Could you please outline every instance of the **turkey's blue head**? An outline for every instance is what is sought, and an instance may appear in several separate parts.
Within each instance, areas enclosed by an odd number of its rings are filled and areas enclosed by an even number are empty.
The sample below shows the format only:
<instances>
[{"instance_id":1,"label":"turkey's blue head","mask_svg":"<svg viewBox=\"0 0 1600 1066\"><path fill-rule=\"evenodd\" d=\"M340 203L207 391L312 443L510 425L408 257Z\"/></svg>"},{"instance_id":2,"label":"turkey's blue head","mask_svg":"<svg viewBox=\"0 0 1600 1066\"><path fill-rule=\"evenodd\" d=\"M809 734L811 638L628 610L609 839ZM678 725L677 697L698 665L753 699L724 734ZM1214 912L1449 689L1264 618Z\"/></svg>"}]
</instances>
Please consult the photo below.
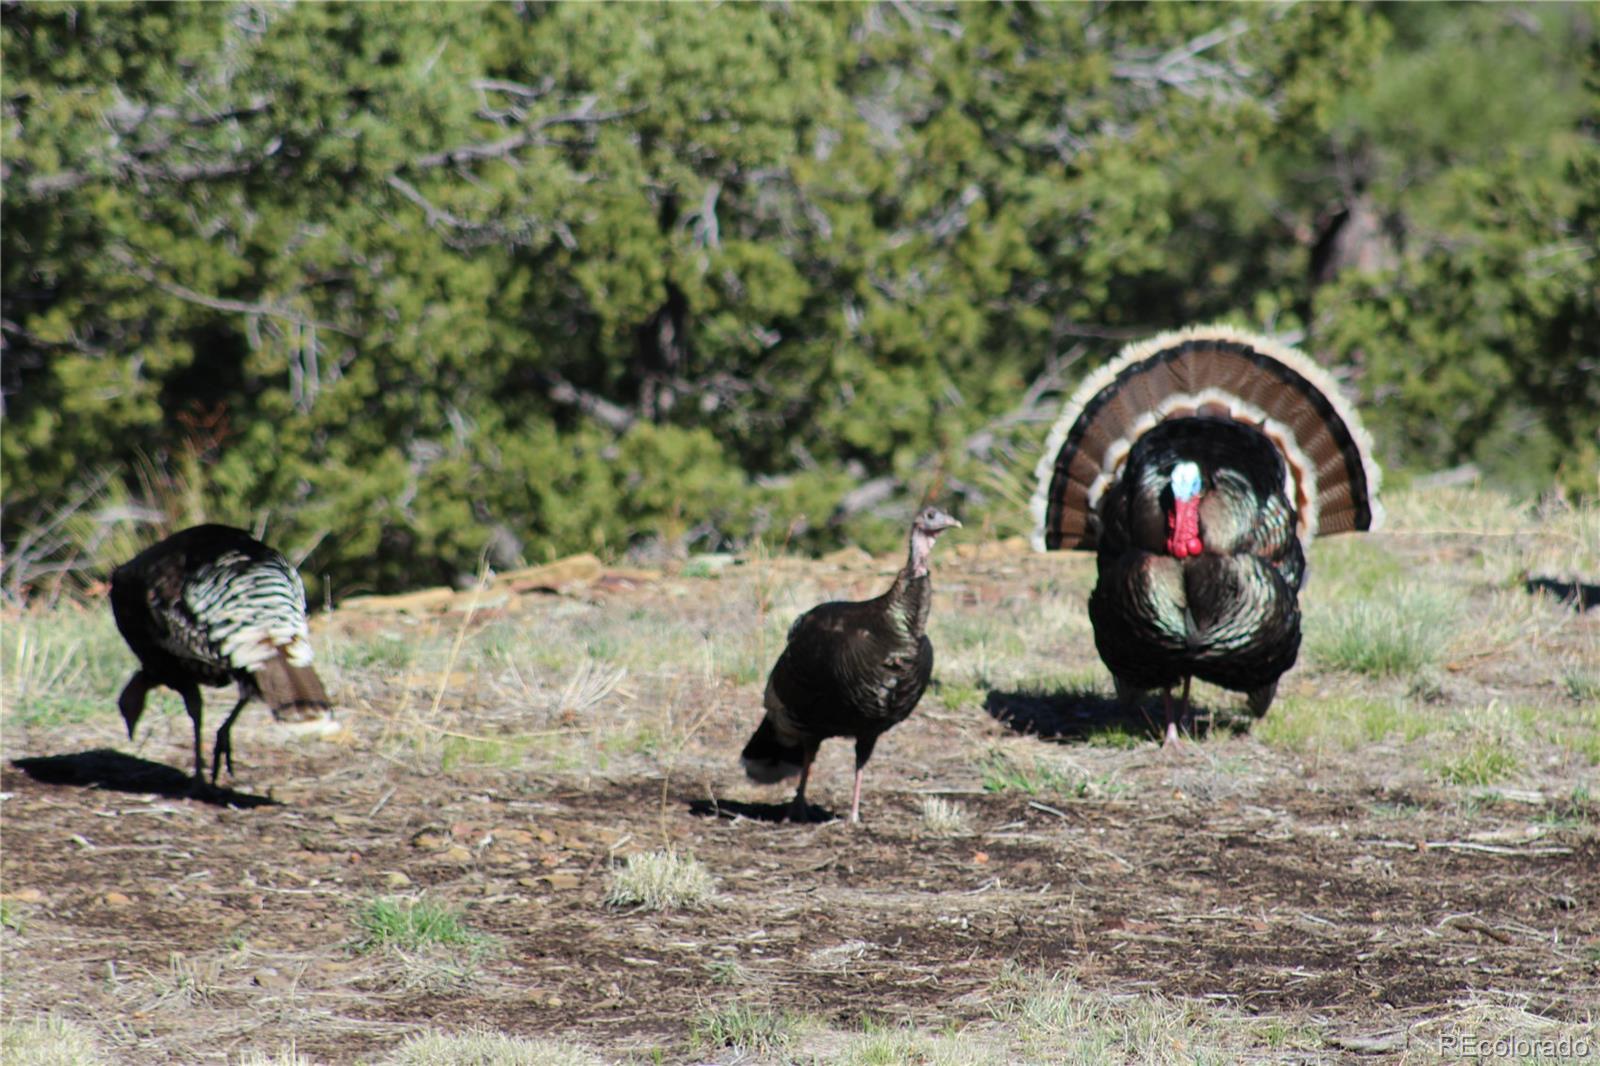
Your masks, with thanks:
<instances>
[{"instance_id":1,"label":"turkey's blue head","mask_svg":"<svg viewBox=\"0 0 1600 1066\"><path fill-rule=\"evenodd\" d=\"M1195 462L1185 460L1176 464L1169 479L1173 497L1173 510L1168 516L1169 537L1166 544L1170 555L1180 559L1201 555L1204 549L1199 530L1199 500L1203 486L1200 468Z\"/></svg>"},{"instance_id":2,"label":"turkey's blue head","mask_svg":"<svg viewBox=\"0 0 1600 1066\"><path fill-rule=\"evenodd\" d=\"M934 541L943 532L951 528L961 527L961 523L938 507L929 506L922 509L915 518L912 525L910 558L909 565L914 576L924 576L927 572L928 561Z\"/></svg>"}]
</instances>

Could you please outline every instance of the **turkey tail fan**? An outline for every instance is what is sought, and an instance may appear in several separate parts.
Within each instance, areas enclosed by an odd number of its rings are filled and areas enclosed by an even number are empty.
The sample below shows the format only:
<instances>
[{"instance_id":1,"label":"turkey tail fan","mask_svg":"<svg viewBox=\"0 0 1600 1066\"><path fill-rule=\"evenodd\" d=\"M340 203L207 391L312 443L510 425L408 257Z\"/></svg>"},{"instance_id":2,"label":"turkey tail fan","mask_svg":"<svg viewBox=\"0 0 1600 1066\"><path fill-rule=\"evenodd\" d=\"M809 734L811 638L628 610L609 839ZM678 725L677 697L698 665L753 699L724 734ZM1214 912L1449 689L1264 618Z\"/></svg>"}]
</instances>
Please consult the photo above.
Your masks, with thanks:
<instances>
[{"instance_id":1,"label":"turkey tail fan","mask_svg":"<svg viewBox=\"0 0 1600 1066\"><path fill-rule=\"evenodd\" d=\"M1330 376L1303 353L1271 339L1221 326L1202 326L1165 334L1126 347L1113 361L1088 376L1071 397L1051 431L1036 471L1037 486L1032 501L1036 550L1096 548L1095 512L1104 493L1116 480L1135 440L1166 418L1200 415L1232 418L1261 430L1277 447L1286 461L1285 496L1296 505L1301 536L1376 529L1384 516L1377 496L1381 477L1368 434Z\"/></svg>"},{"instance_id":2,"label":"turkey tail fan","mask_svg":"<svg viewBox=\"0 0 1600 1066\"><path fill-rule=\"evenodd\" d=\"M800 774L805 761L804 751L800 745L787 745L780 740L771 718L765 717L741 753L741 761L748 776L759 783L772 784Z\"/></svg>"},{"instance_id":3,"label":"turkey tail fan","mask_svg":"<svg viewBox=\"0 0 1600 1066\"><path fill-rule=\"evenodd\" d=\"M280 648L274 656L266 660L252 675L264 701L279 722L313 729L332 725L331 703L318 675L309 665L295 665L285 650Z\"/></svg>"}]
</instances>

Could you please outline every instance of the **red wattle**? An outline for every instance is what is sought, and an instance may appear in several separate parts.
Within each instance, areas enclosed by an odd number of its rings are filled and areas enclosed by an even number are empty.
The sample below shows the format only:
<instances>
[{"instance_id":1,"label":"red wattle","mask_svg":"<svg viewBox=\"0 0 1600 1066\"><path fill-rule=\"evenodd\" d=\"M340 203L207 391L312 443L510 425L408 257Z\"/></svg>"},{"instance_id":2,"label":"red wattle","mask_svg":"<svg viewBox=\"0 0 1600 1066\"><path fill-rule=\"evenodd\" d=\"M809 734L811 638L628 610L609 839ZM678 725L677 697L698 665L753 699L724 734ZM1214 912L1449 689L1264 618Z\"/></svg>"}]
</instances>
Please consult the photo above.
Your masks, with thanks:
<instances>
[{"instance_id":1,"label":"red wattle","mask_svg":"<svg viewBox=\"0 0 1600 1066\"><path fill-rule=\"evenodd\" d=\"M1181 559L1201 555L1204 548L1199 532L1198 499L1174 500L1174 509L1168 516L1169 537L1167 541L1167 551L1174 557Z\"/></svg>"}]
</instances>

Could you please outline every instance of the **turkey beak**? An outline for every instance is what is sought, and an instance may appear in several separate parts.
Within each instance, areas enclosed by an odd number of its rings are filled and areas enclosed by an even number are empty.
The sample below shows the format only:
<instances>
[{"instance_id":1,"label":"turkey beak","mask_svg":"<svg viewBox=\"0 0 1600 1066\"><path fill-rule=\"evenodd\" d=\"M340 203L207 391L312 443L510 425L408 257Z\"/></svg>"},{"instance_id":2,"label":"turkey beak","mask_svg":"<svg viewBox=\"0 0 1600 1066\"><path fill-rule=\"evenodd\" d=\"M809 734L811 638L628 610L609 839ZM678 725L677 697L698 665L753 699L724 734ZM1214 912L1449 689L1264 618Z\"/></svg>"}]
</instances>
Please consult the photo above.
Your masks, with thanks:
<instances>
[{"instance_id":1,"label":"turkey beak","mask_svg":"<svg viewBox=\"0 0 1600 1066\"><path fill-rule=\"evenodd\" d=\"M927 528L928 532L935 534L941 533L952 528L960 528L963 523L946 514L940 514Z\"/></svg>"}]
</instances>

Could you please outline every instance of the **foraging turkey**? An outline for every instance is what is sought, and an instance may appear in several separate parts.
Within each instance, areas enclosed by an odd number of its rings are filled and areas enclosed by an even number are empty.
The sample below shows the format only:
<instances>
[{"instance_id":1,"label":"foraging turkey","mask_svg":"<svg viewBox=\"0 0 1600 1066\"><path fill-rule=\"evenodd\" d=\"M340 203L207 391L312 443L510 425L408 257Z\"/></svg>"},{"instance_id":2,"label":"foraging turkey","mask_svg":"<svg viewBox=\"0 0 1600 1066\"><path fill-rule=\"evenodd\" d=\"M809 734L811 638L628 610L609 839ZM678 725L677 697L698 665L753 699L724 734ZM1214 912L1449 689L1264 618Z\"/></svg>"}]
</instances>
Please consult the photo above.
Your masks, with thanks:
<instances>
[{"instance_id":1,"label":"foraging turkey","mask_svg":"<svg viewBox=\"0 0 1600 1066\"><path fill-rule=\"evenodd\" d=\"M787 645L770 673L764 696L765 716L741 754L747 776L767 785L799 774L799 786L790 807L789 818L803 821L807 812L805 790L812 762L823 739L847 735L856 738L856 763L850 820L858 823L863 770L881 733L909 717L929 683L934 649L924 632L931 604L930 555L938 535L961 524L936 506L921 510L911 525L909 559L887 592L871 600L823 603L800 616L790 628Z\"/></svg>"},{"instance_id":2,"label":"foraging turkey","mask_svg":"<svg viewBox=\"0 0 1600 1066\"><path fill-rule=\"evenodd\" d=\"M312 663L303 584L298 573L281 554L240 530L220 525L202 525L183 530L150 547L113 571L110 595L117 627L141 663L118 699L131 740L150 689L164 684L181 694L194 728L195 790L205 790L201 734L203 704L198 685L224 686L231 680L238 684L239 700L220 728L214 746L211 779L213 786L224 761L232 774L230 730L249 698L260 697L279 721L306 724L331 721L330 702Z\"/></svg>"},{"instance_id":3,"label":"foraging turkey","mask_svg":"<svg viewBox=\"0 0 1600 1066\"><path fill-rule=\"evenodd\" d=\"M1097 550L1098 580L1088 604L1097 648L1124 700L1142 690L1163 689L1168 745L1177 740L1177 719L1187 716L1192 677L1247 694L1248 707L1258 717L1267 713L1281 675L1295 663L1301 636L1298 597L1305 571L1303 537L1377 528L1383 514L1377 498L1380 475L1367 434L1329 376L1302 353L1274 341L1220 327L1195 327L1127 347L1113 362L1088 377L1071 397L1047 440L1034 501L1036 548ZM1182 682L1182 711L1175 717L1170 689Z\"/></svg>"}]
</instances>

